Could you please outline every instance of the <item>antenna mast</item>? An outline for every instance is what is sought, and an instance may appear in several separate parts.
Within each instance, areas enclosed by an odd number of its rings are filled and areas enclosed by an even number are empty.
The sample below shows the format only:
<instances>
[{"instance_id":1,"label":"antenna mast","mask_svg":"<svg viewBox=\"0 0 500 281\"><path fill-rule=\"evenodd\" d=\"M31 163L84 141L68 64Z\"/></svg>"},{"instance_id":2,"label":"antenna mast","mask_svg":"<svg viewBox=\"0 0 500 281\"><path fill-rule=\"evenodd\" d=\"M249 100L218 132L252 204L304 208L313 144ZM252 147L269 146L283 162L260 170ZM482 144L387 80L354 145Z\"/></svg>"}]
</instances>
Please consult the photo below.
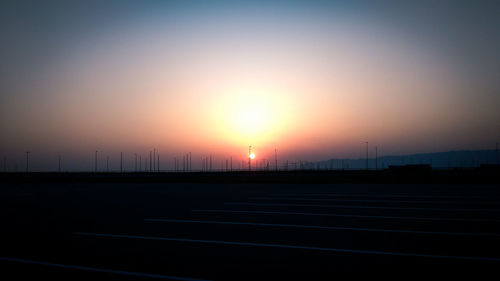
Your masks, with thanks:
<instances>
[{"instance_id":1,"label":"antenna mast","mask_svg":"<svg viewBox=\"0 0 500 281\"><path fill-rule=\"evenodd\" d=\"M249 172L250 170L251 172L251 155L250 157L251 153L251 146L249 146L248 161Z\"/></svg>"}]
</instances>

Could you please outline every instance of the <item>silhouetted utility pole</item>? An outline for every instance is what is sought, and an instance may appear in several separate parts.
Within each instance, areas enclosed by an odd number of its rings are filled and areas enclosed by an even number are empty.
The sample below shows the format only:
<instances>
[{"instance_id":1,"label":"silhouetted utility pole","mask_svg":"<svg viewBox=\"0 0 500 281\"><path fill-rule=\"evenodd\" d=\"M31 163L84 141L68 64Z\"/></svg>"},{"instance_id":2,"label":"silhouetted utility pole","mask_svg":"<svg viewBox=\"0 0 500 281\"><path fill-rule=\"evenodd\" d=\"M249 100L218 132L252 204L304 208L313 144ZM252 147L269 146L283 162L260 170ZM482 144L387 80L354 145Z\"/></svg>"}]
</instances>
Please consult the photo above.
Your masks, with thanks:
<instances>
[{"instance_id":1,"label":"silhouetted utility pole","mask_svg":"<svg viewBox=\"0 0 500 281\"><path fill-rule=\"evenodd\" d=\"M157 171L160 172L160 156L158 152L157 157Z\"/></svg>"},{"instance_id":2,"label":"silhouetted utility pole","mask_svg":"<svg viewBox=\"0 0 500 281\"><path fill-rule=\"evenodd\" d=\"M95 154L95 167L94 171L97 172L97 156L98 152L96 149Z\"/></svg>"},{"instance_id":3,"label":"silhouetted utility pole","mask_svg":"<svg viewBox=\"0 0 500 281\"><path fill-rule=\"evenodd\" d=\"M139 171L142 171L142 155L139 155Z\"/></svg>"},{"instance_id":4,"label":"silhouetted utility pole","mask_svg":"<svg viewBox=\"0 0 500 281\"><path fill-rule=\"evenodd\" d=\"M497 167L500 165L499 160L499 156L498 141L496 144L496 161Z\"/></svg>"},{"instance_id":5,"label":"silhouetted utility pole","mask_svg":"<svg viewBox=\"0 0 500 281\"><path fill-rule=\"evenodd\" d=\"M109 172L109 156L107 156L106 159L106 171Z\"/></svg>"},{"instance_id":6,"label":"silhouetted utility pole","mask_svg":"<svg viewBox=\"0 0 500 281\"><path fill-rule=\"evenodd\" d=\"M275 147L275 170L278 171L278 161L277 154L277 150Z\"/></svg>"},{"instance_id":7,"label":"silhouetted utility pole","mask_svg":"<svg viewBox=\"0 0 500 281\"><path fill-rule=\"evenodd\" d=\"M156 150L154 147L153 154L153 166L152 170L154 173L155 169L156 165L155 166L156 158Z\"/></svg>"},{"instance_id":8,"label":"silhouetted utility pole","mask_svg":"<svg viewBox=\"0 0 500 281\"><path fill-rule=\"evenodd\" d=\"M123 152L121 152L120 155L120 172L123 172Z\"/></svg>"},{"instance_id":9,"label":"silhouetted utility pole","mask_svg":"<svg viewBox=\"0 0 500 281\"><path fill-rule=\"evenodd\" d=\"M249 171L251 171L251 146L249 146L248 162Z\"/></svg>"},{"instance_id":10,"label":"silhouetted utility pole","mask_svg":"<svg viewBox=\"0 0 500 281\"><path fill-rule=\"evenodd\" d=\"M369 161L368 158L368 154L369 156L368 151L368 142L366 142L366 169L367 171L369 166L368 161Z\"/></svg>"},{"instance_id":11,"label":"silhouetted utility pole","mask_svg":"<svg viewBox=\"0 0 500 281\"><path fill-rule=\"evenodd\" d=\"M375 165L376 163L375 167L377 171L378 169L378 146L376 146L375 149Z\"/></svg>"},{"instance_id":12,"label":"silhouetted utility pole","mask_svg":"<svg viewBox=\"0 0 500 281\"><path fill-rule=\"evenodd\" d=\"M30 171L29 170L29 153L31 152L27 151L26 152L26 172Z\"/></svg>"}]
</instances>

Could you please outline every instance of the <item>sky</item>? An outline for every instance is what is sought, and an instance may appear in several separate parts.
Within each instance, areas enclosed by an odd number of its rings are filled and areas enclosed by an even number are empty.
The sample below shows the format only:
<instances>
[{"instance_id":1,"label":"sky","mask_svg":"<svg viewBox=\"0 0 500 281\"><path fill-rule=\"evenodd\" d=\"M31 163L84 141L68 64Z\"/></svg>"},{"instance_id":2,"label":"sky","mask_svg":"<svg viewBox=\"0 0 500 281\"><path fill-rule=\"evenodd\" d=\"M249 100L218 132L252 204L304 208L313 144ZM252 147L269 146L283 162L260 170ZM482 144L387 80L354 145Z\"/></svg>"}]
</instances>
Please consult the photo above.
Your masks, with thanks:
<instances>
[{"instance_id":1,"label":"sky","mask_svg":"<svg viewBox=\"0 0 500 281\"><path fill-rule=\"evenodd\" d=\"M276 148L281 161L313 161L345 157L353 158L364 157L366 141L372 155L376 145L381 156L466 149L492 149L500 138L500 3L496 1L126 1L21 1L1 1L0 8L0 122L0 150L8 170L25 169L25 151L29 151L32 170L53 170L58 168L58 156L62 157L65 170L88 170L94 168L94 151L98 150L98 169L104 169L107 156L112 169L117 169L120 152L124 153L126 169L134 169L136 153L144 161L154 147L161 155L161 168L172 169L174 159L192 151L194 168L200 167L202 157L212 155L217 166L231 156L238 165L248 157L248 145L252 147L258 161L273 159Z\"/></svg>"}]
</instances>

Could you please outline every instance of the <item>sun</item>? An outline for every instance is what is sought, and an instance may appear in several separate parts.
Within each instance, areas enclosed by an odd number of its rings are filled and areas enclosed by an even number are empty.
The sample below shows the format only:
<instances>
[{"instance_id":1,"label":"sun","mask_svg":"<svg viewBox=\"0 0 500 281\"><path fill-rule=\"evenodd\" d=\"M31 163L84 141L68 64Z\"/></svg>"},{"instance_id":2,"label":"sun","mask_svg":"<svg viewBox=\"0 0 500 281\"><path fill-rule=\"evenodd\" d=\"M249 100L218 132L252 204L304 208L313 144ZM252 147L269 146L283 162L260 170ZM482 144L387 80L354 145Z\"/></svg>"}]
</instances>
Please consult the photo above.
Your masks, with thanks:
<instances>
[{"instance_id":1,"label":"sun","mask_svg":"<svg viewBox=\"0 0 500 281\"><path fill-rule=\"evenodd\" d=\"M265 134L273 127L274 119L271 113L271 105L264 100L259 100L257 101L252 101L238 102L231 105L233 108L232 120L230 121L231 125L231 130L235 133L239 133L243 135L252 136Z\"/></svg>"},{"instance_id":2,"label":"sun","mask_svg":"<svg viewBox=\"0 0 500 281\"><path fill-rule=\"evenodd\" d=\"M274 139L286 129L291 119L289 102L280 91L276 90L248 86L240 88L229 88L216 100L212 110L214 127L218 130L217 135L234 144L245 145L248 143L261 144Z\"/></svg>"},{"instance_id":3,"label":"sun","mask_svg":"<svg viewBox=\"0 0 500 281\"><path fill-rule=\"evenodd\" d=\"M254 159L255 158L255 154L253 153L252 152L249 156L250 159Z\"/></svg>"}]
</instances>

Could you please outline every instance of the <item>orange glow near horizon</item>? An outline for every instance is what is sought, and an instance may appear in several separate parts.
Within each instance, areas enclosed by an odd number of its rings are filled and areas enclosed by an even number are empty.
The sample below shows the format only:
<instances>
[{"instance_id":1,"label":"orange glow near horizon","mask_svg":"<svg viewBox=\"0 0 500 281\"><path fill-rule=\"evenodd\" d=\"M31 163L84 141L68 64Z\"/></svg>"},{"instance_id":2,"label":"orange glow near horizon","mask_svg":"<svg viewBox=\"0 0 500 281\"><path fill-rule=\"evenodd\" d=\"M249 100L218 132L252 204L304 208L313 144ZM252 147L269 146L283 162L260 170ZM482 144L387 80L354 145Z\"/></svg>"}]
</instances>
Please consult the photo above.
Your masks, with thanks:
<instances>
[{"instance_id":1,"label":"orange glow near horizon","mask_svg":"<svg viewBox=\"0 0 500 281\"><path fill-rule=\"evenodd\" d=\"M393 28L365 18L335 17L312 17L290 11L277 17L259 15L259 20L227 17L215 14L206 18L195 14L178 18L140 18L134 28L115 26L82 36L81 40L61 47L61 55L49 65L20 80L13 80L9 94L3 98L0 122L3 136L0 147L5 152L42 151L50 155L76 155L71 159L90 159L95 150L117 157L123 150L129 160L134 153L145 158L154 147L168 166L187 152L193 153L193 163L209 155L217 166L230 157L239 165L249 160L248 145L261 162L274 161L277 147L278 161L319 160L334 157L364 157L366 140L379 147L383 154L392 154L480 147L488 140L499 139L492 132L497 132L499 116L497 96L479 104L472 93L478 92L475 86L456 65L431 44L419 44Z\"/></svg>"},{"instance_id":2,"label":"orange glow near horizon","mask_svg":"<svg viewBox=\"0 0 500 281\"><path fill-rule=\"evenodd\" d=\"M219 96L214 102L214 109L211 113L212 125L216 134L225 142L231 145L240 146L244 146L250 143L257 145L266 144L276 140L281 134L286 133L290 123L294 121L291 113L291 102L287 101L286 96L276 91L249 86L241 89L228 89L226 93Z\"/></svg>"}]
</instances>

